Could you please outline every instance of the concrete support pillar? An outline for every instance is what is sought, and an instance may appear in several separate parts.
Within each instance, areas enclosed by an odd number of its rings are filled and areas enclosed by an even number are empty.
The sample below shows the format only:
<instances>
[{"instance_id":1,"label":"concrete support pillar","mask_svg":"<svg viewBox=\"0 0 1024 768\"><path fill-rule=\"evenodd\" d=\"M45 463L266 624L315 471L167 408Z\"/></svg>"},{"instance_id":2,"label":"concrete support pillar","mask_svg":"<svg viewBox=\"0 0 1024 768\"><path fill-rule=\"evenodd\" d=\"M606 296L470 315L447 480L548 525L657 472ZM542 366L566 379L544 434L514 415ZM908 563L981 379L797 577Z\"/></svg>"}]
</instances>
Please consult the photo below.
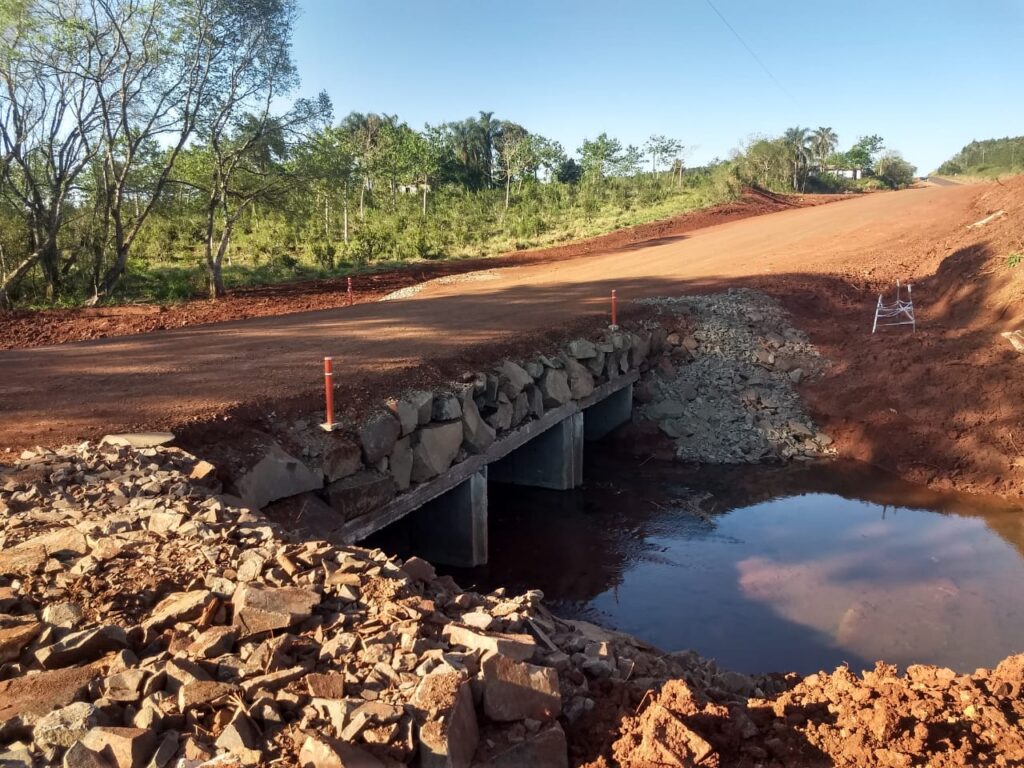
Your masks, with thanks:
<instances>
[{"instance_id":1,"label":"concrete support pillar","mask_svg":"<svg viewBox=\"0 0 1024 768\"><path fill-rule=\"evenodd\" d=\"M584 423L584 438L588 441L593 441L601 439L618 427L630 421L632 409L633 391L633 384L631 383L602 400L589 407L583 411Z\"/></svg>"},{"instance_id":2,"label":"concrete support pillar","mask_svg":"<svg viewBox=\"0 0 1024 768\"><path fill-rule=\"evenodd\" d=\"M583 471L584 418L582 412L577 412L550 428L497 462L489 465L491 481L559 490L568 490L583 485Z\"/></svg>"},{"instance_id":3,"label":"concrete support pillar","mask_svg":"<svg viewBox=\"0 0 1024 768\"><path fill-rule=\"evenodd\" d=\"M453 489L426 504L409 516L409 545L416 554L433 563L459 567L473 567L488 563L487 488L488 469L486 466Z\"/></svg>"}]
</instances>

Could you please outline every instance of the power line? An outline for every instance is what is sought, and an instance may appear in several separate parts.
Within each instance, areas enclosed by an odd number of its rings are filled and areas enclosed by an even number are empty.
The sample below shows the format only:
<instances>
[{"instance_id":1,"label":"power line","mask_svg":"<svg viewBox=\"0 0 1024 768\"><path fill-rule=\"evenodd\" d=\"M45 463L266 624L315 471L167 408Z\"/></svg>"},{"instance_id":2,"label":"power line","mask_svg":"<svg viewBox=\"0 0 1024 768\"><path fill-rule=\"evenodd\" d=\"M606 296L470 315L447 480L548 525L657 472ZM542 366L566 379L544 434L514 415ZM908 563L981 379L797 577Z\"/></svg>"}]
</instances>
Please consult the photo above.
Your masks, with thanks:
<instances>
[{"instance_id":1,"label":"power line","mask_svg":"<svg viewBox=\"0 0 1024 768\"><path fill-rule=\"evenodd\" d=\"M712 0L706 0L707 4L714 12L750 55L759 65L773 82L796 104L796 99L792 94L775 76L750 46L746 42L713 3Z\"/></svg>"}]
</instances>

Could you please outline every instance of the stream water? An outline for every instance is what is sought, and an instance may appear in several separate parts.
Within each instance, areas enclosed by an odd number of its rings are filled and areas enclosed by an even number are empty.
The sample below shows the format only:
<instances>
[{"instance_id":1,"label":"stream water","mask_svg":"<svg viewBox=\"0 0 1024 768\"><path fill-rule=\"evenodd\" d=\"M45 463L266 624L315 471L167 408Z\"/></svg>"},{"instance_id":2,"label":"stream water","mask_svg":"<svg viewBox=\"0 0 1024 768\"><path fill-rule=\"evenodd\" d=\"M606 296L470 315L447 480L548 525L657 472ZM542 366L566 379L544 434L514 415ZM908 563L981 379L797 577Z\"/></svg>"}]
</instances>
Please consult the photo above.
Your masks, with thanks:
<instances>
[{"instance_id":1,"label":"stream water","mask_svg":"<svg viewBox=\"0 0 1024 768\"><path fill-rule=\"evenodd\" d=\"M578 491L560 492L492 484L489 488L490 563L476 569L447 569L463 587L485 591L503 586L513 591L541 588L555 614L597 622L634 634L666 650L693 649L739 671L816 671L847 663L855 669L869 668L876 658L898 664L933 663L968 672L1024 649L1024 510L985 498L932 492L863 465L838 463L782 467L688 468L673 464L625 460L589 444L585 486Z\"/></svg>"}]
</instances>

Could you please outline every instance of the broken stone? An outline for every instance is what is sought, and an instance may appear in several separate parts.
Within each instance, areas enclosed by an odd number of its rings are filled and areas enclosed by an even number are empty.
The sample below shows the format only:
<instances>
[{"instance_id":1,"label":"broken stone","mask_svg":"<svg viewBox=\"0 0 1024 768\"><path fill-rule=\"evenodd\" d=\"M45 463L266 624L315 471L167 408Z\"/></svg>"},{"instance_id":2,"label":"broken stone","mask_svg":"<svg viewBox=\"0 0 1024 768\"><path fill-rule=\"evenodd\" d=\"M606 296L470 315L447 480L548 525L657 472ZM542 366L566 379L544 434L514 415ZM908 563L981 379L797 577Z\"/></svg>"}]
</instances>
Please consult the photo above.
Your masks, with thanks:
<instances>
[{"instance_id":1,"label":"broken stone","mask_svg":"<svg viewBox=\"0 0 1024 768\"><path fill-rule=\"evenodd\" d=\"M390 474L383 474L375 471L367 470L330 484L327 489L331 507L337 511L346 521L354 519L382 506L392 499L397 491L396 482Z\"/></svg>"},{"instance_id":2,"label":"broken stone","mask_svg":"<svg viewBox=\"0 0 1024 768\"><path fill-rule=\"evenodd\" d=\"M55 710L40 718L35 724L33 731L33 739L37 745L44 749L51 747L59 747L66 748L82 738L89 730L98 725L99 717L98 711L93 705L86 702L75 702Z\"/></svg>"},{"instance_id":3,"label":"broken stone","mask_svg":"<svg viewBox=\"0 0 1024 768\"><path fill-rule=\"evenodd\" d=\"M413 465L411 478L413 482L424 482L446 471L451 465L458 453L463 439L463 427L461 421L441 424L430 424L417 431L415 444L413 450Z\"/></svg>"},{"instance_id":4,"label":"broken stone","mask_svg":"<svg viewBox=\"0 0 1024 768\"><path fill-rule=\"evenodd\" d=\"M16 661L26 646L39 634L43 627L41 622L30 621L0 628L0 662Z\"/></svg>"},{"instance_id":5,"label":"broken stone","mask_svg":"<svg viewBox=\"0 0 1024 768\"><path fill-rule=\"evenodd\" d=\"M62 764L63 768L112 768L110 762L88 748L81 741L75 743L65 752Z\"/></svg>"},{"instance_id":6,"label":"broken stone","mask_svg":"<svg viewBox=\"0 0 1024 768\"><path fill-rule=\"evenodd\" d=\"M286 628L303 621L311 615L313 607L320 603L320 596L317 592L296 587L273 588L257 584L241 584L236 589L232 598L234 609L234 624L239 627L245 637L272 630Z\"/></svg>"},{"instance_id":7,"label":"broken stone","mask_svg":"<svg viewBox=\"0 0 1024 768\"><path fill-rule=\"evenodd\" d=\"M457 396L450 392L441 392L434 395L432 410L432 420L436 422L444 422L461 418L462 413L461 405Z\"/></svg>"},{"instance_id":8,"label":"broken stone","mask_svg":"<svg viewBox=\"0 0 1024 768\"><path fill-rule=\"evenodd\" d=\"M393 399L388 401L386 405L400 424L402 436L406 436L412 433L419 424L419 411L417 405L412 402L409 399L403 398L397 400Z\"/></svg>"},{"instance_id":9,"label":"broken stone","mask_svg":"<svg viewBox=\"0 0 1024 768\"><path fill-rule=\"evenodd\" d=\"M128 646L128 640L124 630L114 624L70 634L53 644L39 649L35 655L37 661L46 669L59 668L94 660L111 651L119 650Z\"/></svg>"},{"instance_id":10,"label":"broken stone","mask_svg":"<svg viewBox=\"0 0 1024 768\"><path fill-rule=\"evenodd\" d=\"M556 723L550 727L525 739L494 755L482 768L521 768L526 765L535 768L568 768L568 749L564 730ZM659 763L659 765L673 765L673 763Z\"/></svg>"},{"instance_id":11,"label":"broken stone","mask_svg":"<svg viewBox=\"0 0 1024 768\"><path fill-rule=\"evenodd\" d=\"M561 710L561 700L558 684L558 675L554 669L515 661L498 653L482 659L481 666L484 679L484 689L483 700L485 713L491 721L506 722L528 719L546 722L557 717Z\"/></svg>"},{"instance_id":12,"label":"broken stone","mask_svg":"<svg viewBox=\"0 0 1024 768\"><path fill-rule=\"evenodd\" d=\"M206 629L191 643L187 646L186 651L190 656L200 658L215 658L230 652L239 634L238 628L233 626L214 626Z\"/></svg>"},{"instance_id":13,"label":"broken stone","mask_svg":"<svg viewBox=\"0 0 1024 768\"><path fill-rule=\"evenodd\" d=\"M156 734L152 731L129 727L103 727L92 728L80 741L84 746L104 758L115 768L135 768L146 764L156 748Z\"/></svg>"},{"instance_id":14,"label":"broken stone","mask_svg":"<svg viewBox=\"0 0 1024 768\"><path fill-rule=\"evenodd\" d=\"M519 394L529 385L533 385L533 378L525 369L514 362L510 361L505 361L499 369L501 373L508 380L508 395L513 398Z\"/></svg>"},{"instance_id":15,"label":"broken stone","mask_svg":"<svg viewBox=\"0 0 1024 768\"><path fill-rule=\"evenodd\" d=\"M152 448L169 444L175 439L175 434L168 432L143 432L139 433L111 434L102 437L100 445L127 446L139 449Z\"/></svg>"},{"instance_id":16,"label":"broken stone","mask_svg":"<svg viewBox=\"0 0 1024 768\"><path fill-rule=\"evenodd\" d=\"M413 455L410 437L404 437L397 441L393 450L389 457L389 470L398 491L405 491L410 487L413 462Z\"/></svg>"},{"instance_id":17,"label":"broken stone","mask_svg":"<svg viewBox=\"0 0 1024 768\"><path fill-rule=\"evenodd\" d=\"M565 372L554 368L546 368L540 380L539 385L545 408L553 408L564 404L572 400L572 395Z\"/></svg>"},{"instance_id":18,"label":"broken stone","mask_svg":"<svg viewBox=\"0 0 1024 768\"><path fill-rule=\"evenodd\" d=\"M592 342L585 339L578 339L570 342L567 347L568 354L578 360L582 360L596 357L598 353L596 346Z\"/></svg>"},{"instance_id":19,"label":"broken stone","mask_svg":"<svg viewBox=\"0 0 1024 768\"><path fill-rule=\"evenodd\" d=\"M422 768L462 768L470 765L479 740L479 730L469 681L464 679L457 672L442 672L429 675L422 679L410 700L410 705L420 713L421 723L419 730L420 749L419 756Z\"/></svg>"},{"instance_id":20,"label":"broken stone","mask_svg":"<svg viewBox=\"0 0 1024 768\"><path fill-rule=\"evenodd\" d=\"M332 482L351 476L362 468L362 447L353 440L346 437L332 433L328 437L329 444L324 454L323 470L327 481Z\"/></svg>"},{"instance_id":21,"label":"broken stone","mask_svg":"<svg viewBox=\"0 0 1024 768\"><path fill-rule=\"evenodd\" d=\"M4 731L4 725L14 722L31 723L36 721L39 716L44 715L55 709L72 703L86 692L89 683L100 676L100 669L90 666L86 666L25 675L0 682L0 731Z\"/></svg>"},{"instance_id":22,"label":"broken stone","mask_svg":"<svg viewBox=\"0 0 1024 768\"><path fill-rule=\"evenodd\" d=\"M495 429L483 419L475 402L471 397L467 397L462 408L463 444L470 453L477 454L484 453L493 443L495 439Z\"/></svg>"},{"instance_id":23,"label":"broken stone","mask_svg":"<svg viewBox=\"0 0 1024 768\"><path fill-rule=\"evenodd\" d=\"M219 748L234 754L239 754L247 750L255 749L259 745L260 735L255 726L242 710L238 710L215 741L215 745Z\"/></svg>"},{"instance_id":24,"label":"broken stone","mask_svg":"<svg viewBox=\"0 0 1024 768\"><path fill-rule=\"evenodd\" d=\"M143 623L143 627L148 630L159 630L179 622L192 621L200 617L215 598L210 590L197 590L171 594L159 603L154 609L150 618Z\"/></svg>"},{"instance_id":25,"label":"broken stone","mask_svg":"<svg viewBox=\"0 0 1024 768\"><path fill-rule=\"evenodd\" d=\"M536 647L536 642L531 635L493 633L483 634L461 626L450 624L444 627L442 634L451 644L467 648L471 650L492 651L518 661L527 661L533 657Z\"/></svg>"},{"instance_id":26,"label":"broken stone","mask_svg":"<svg viewBox=\"0 0 1024 768\"><path fill-rule=\"evenodd\" d=\"M305 680L310 695L317 698L332 699L340 699L344 697L344 674L330 674L312 673L305 676Z\"/></svg>"},{"instance_id":27,"label":"broken stone","mask_svg":"<svg viewBox=\"0 0 1024 768\"><path fill-rule=\"evenodd\" d=\"M333 739L321 734L314 735L310 734L306 736L299 754L299 763L302 768L384 768L384 764L371 754L355 746Z\"/></svg>"},{"instance_id":28,"label":"broken stone","mask_svg":"<svg viewBox=\"0 0 1024 768\"><path fill-rule=\"evenodd\" d=\"M321 472L314 472L302 462L289 455L282 447L275 442L269 445L262 457L255 465L235 481L236 490L245 503L254 509L262 509L269 502L299 494L308 491L320 489L323 485L324 477Z\"/></svg>"},{"instance_id":29,"label":"broken stone","mask_svg":"<svg viewBox=\"0 0 1024 768\"><path fill-rule=\"evenodd\" d=\"M374 414L366 421L360 431L360 440L362 447L363 457L367 465L375 465L390 454L394 447L397 440L401 435L402 429L397 419L389 412L382 411Z\"/></svg>"},{"instance_id":30,"label":"broken stone","mask_svg":"<svg viewBox=\"0 0 1024 768\"><path fill-rule=\"evenodd\" d=\"M573 399L580 399L589 396L594 390L594 377L588 369L571 358L565 358L565 363L571 395Z\"/></svg>"},{"instance_id":31,"label":"broken stone","mask_svg":"<svg viewBox=\"0 0 1024 768\"><path fill-rule=\"evenodd\" d=\"M194 680L181 685L178 691L178 709L183 713L191 709L205 706L224 699L238 690L238 686L230 683L211 680Z\"/></svg>"}]
</instances>

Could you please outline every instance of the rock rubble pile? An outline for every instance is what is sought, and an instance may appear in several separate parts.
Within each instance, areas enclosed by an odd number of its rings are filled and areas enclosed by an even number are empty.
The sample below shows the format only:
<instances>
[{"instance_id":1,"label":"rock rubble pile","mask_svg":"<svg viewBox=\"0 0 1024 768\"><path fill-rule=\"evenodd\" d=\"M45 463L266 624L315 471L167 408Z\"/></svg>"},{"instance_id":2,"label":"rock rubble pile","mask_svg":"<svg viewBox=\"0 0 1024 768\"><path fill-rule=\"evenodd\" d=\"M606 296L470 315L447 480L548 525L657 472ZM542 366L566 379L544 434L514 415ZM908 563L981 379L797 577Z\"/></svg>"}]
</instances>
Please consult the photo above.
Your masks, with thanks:
<instances>
[{"instance_id":1,"label":"rock rubble pile","mask_svg":"<svg viewBox=\"0 0 1024 768\"><path fill-rule=\"evenodd\" d=\"M833 454L831 437L818 431L803 406L795 386L803 379L820 373L827 364L802 332L790 325L782 308L767 295L748 290L731 290L726 293L640 300L660 311L662 325L677 329L667 336L670 354L658 363L636 389L636 397L643 403L642 414L659 425L660 430L674 440L677 457L683 461L713 463L754 463L763 461L814 458Z\"/></svg>"},{"instance_id":2,"label":"rock rubble pile","mask_svg":"<svg viewBox=\"0 0 1024 768\"><path fill-rule=\"evenodd\" d=\"M566 766L566 730L593 711L600 687L620 683L648 689L667 679L683 677L706 689L736 684L693 654L667 655L629 638L557 619L547 612L537 591L518 596L465 592L422 560L397 561L378 551L290 539L261 513L229 505L219 493L214 467L176 448L86 444L24 453L17 465L0 472L0 764L15 767L61 765L67 768L187 768L274 764L336 768L392 766ZM744 686L772 688L778 681L741 679Z\"/></svg>"},{"instance_id":3,"label":"rock rubble pile","mask_svg":"<svg viewBox=\"0 0 1024 768\"><path fill-rule=\"evenodd\" d=\"M611 755L620 768L646 768L665 765L745 768L794 765L803 768L888 768L974 766L1014 766L1024 764L1024 654L1005 659L994 670L980 669L970 675L959 675L949 669L912 664L902 676L894 666L881 663L858 677L845 668L808 676L780 696L770 699L751 697L745 704L727 706L712 702L682 681L670 681L639 715L625 719Z\"/></svg>"}]
</instances>

